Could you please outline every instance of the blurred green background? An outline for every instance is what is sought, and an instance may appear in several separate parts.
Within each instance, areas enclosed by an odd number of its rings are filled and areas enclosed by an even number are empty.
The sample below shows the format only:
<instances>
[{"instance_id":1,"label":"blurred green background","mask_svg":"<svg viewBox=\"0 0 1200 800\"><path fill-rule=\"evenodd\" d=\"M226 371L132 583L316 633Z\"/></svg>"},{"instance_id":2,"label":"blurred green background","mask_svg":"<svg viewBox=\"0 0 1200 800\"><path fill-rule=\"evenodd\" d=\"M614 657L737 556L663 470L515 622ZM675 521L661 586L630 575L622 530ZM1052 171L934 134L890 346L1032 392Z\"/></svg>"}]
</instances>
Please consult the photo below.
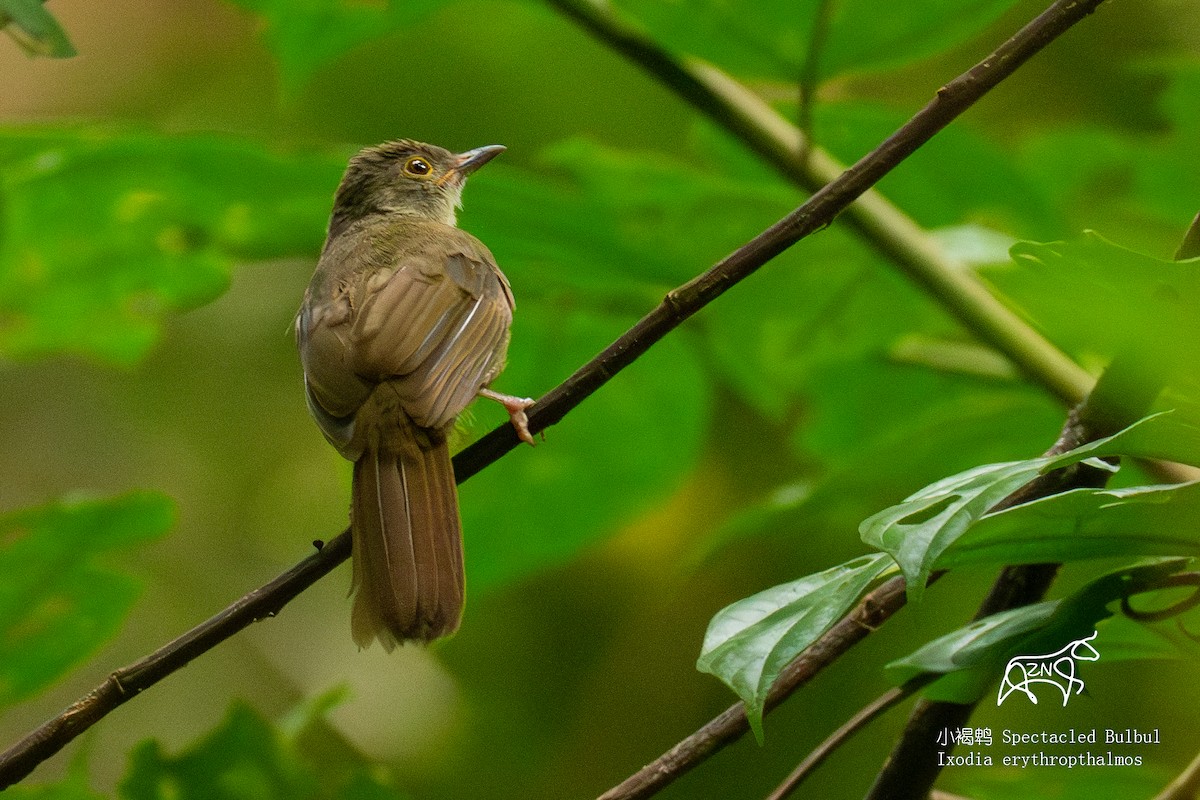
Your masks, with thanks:
<instances>
[{"instance_id":1,"label":"blurred green background","mask_svg":"<svg viewBox=\"0 0 1200 800\"><path fill-rule=\"evenodd\" d=\"M535 398L555 385L678 286L800 203L804 196L656 82L538 2L51 1L79 56L33 60L6 38L0 47L0 514L48 504L155 491L123 500L141 532L87 557L57 601L101 606L73 652L47 656L59 669L90 657L50 686L0 685L0 740L11 741L132 661L284 570L346 526L350 473L307 417L290 326L322 241L328 205L346 159L360 146L405 136L460 149L501 142L510 150L471 181L459 223L490 245L511 280L518 306L509 366L497 388ZM349 638L348 567L119 710L30 779L53 784L74 764L103 796L585 798L599 794L728 706L734 695L693 666L709 618L729 602L863 553L857 522L937 478L988 461L1032 457L1054 441L1064 410L1048 395L972 349L950 369L934 365L940 344L970 337L847 230L836 225L782 256L678 331L548 433L544 444L514 452L461 488L470 593L461 633L429 650L358 651ZM1156 257L1169 259L1200 202L1200 7L1183 0L1116 0L1056 43L879 187L927 230L958 232L945 243L1069 239L1087 228ZM902 22L863 2L837 3L815 111L816 142L848 161L866 152L948 81L1042 8L1037 2L913 3L910 24L930 37L886 38ZM993 572L959 570L767 719L765 746L743 740L660 795L665 798L761 797L839 722L889 685L880 665L968 619ZM1103 776L1041 771L1042 797L1148 796L1193 756L1197 694L1194 662L1112 663L1088 668L1089 696L1065 709L984 705L976 724L1029 729L1160 727L1145 767ZM795 76L815 4L627 1L615 5L675 50L713 59L795 119ZM849 744L813 778L805 797L861 797L902 718L896 712ZM1019 771L959 769L946 785L998 797L1027 785ZM262 741L279 773L269 780L251 769L201 790L202 778ZM468 438L501 423L496 409L478 407L464 426ZM0 602L18 603L30 576L0 575ZM158 774L174 774L178 795L163 794ZM346 687L323 719L319 698ZM37 527L9 517L7 535ZM1091 368L1103 353L1072 352ZM20 630L6 657L20 663ZM1067 571L1068 588L1091 573Z\"/></svg>"}]
</instances>

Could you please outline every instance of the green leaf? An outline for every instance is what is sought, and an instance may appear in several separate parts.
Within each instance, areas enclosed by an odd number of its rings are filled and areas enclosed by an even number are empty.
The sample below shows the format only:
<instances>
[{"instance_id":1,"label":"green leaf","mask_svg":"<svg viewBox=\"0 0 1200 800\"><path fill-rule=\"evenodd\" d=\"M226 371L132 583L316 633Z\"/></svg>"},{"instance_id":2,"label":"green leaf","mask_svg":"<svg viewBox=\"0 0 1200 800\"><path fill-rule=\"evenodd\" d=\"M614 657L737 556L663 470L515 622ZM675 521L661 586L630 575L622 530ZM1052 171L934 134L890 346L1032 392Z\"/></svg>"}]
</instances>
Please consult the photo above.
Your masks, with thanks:
<instances>
[{"instance_id":1,"label":"green leaf","mask_svg":"<svg viewBox=\"0 0 1200 800\"><path fill-rule=\"evenodd\" d=\"M314 255L320 250L332 192L344 164L344 156L280 157L253 143L207 136L171 137L129 131L111 132L69 128L0 130L0 306L0 354L26 358L61 352L83 354L126 365L142 357L156 338L165 316L209 302L224 291L235 259Z\"/></svg>"},{"instance_id":2,"label":"green leaf","mask_svg":"<svg viewBox=\"0 0 1200 800\"><path fill-rule=\"evenodd\" d=\"M1200 119L1194 99L1200 91L1200 70L1193 65L1163 72L1170 85L1158 96L1162 130L1152 135L1146 132L1122 133L1094 126L1055 126L1026 140L1022 161L1025 173L1036 177L1041 186L1056 196L1056 206L1074 215L1073 228L1106 226L1136 236L1149 219L1162 224L1161 232L1144 244L1164 253L1174 250L1188 220L1196 213L1196 196L1190 188L1200 183L1200 154L1194 144L1200 135Z\"/></svg>"},{"instance_id":3,"label":"green leaf","mask_svg":"<svg viewBox=\"0 0 1200 800\"><path fill-rule=\"evenodd\" d=\"M54 17L44 6L44 0L0 0L0 29L4 29L32 55L38 55L56 58L66 58L74 56L76 52L65 32Z\"/></svg>"},{"instance_id":4,"label":"green leaf","mask_svg":"<svg viewBox=\"0 0 1200 800\"><path fill-rule=\"evenodd\" d=\"M1024 312L1052 341L1085 362L1111 359L1120 354L1162 373L1195 382L1200 374L1200 259L1186 262L1165 261L1122 248L1091 232L1076 241L1043 244L1019 243L1012 248L1013 263L988 270L985 277Z\"/></svg>"},{"instance_id":5,"label":"green leaf","mask_svg":"<svg viewBox=\"0 0 1200 800\"><path fill-rule=\"evenodd\" d=\"M982 518L942 553L934 566L944 568L973 563L1051 563L1097 558L1142 555L1200 555L1200 483L1164 486L1143 486L1121 489L1078 489L1027 503Z\"/></svg>"},{"instance_id":6,"label":"green leaf","mask_svg":"<svg viewBox=\"0 0 1200 800\"><path fill-rule=\"evenodd\" d=\"M1153 414L1133 424L1113 435L1082 446L1051 461L1047 470L1074 463L1083 458L1100 458L1114 456L1123 456L1171 461L1200 467L1200 420L1196 416L1196 410L1185 405L1179 409Z\"/></svg>"},{"instance_id":7,"label":"green leaf","mask_svg":"<svg viewBox=\"0 0 1200 800\"><path fill-rule=\"evenodd\" d=\"M652 36L672 49L702 57L738 74L779 79L791 83L797 81L806 59L822 0L764 0L754 3L730 3L717 0L617 0L616 5L648 29ZM908 63L954 45L979 32L1014 3L1009 0L914 0L899 6L882 5L872 0L848 0L833 3L817 73L822 81L846 73L882 70Z\"/></svg>"},{"instance_id":8,"label":"green leaf","mask_svg":"<svg viewBox=\"0 0 1200 800\"><path fill-rule=\"evenodd\" d=\"M864 521L860 527L862 541L893 555L905 575L909 596L915 600L922 596L925 584L939 555L995 504L1038 475L1046 462L1042 459L981 466L935 482L907 498L901 503L878 513Z\"/></svg>"},{"instance_id":9,"label":"green leaf","mask_svg":"<svg viewBox=\"0 0 1200 800\"><path fill-rule=\"evenodd\" d=\"M121 551L140 546L165 534L174 522L173 502L161 494L142 492L107 500L60 503L0 515L0 573L6 577L0 584L0 707L11 705L51 684L112 637L140 591L140 584L121 569L109 565Z\"/></svg>"},{"instance_id":10,"label":"green leaf","mask_svg":"<svg viewBox=\"0 0 1200 800\"><path fill-rule=\"evenodd\" d=\"M942 558L1000 501L1039 474L1101 456L1129 455L1184 460L1194 455L1195 433L1189 422L1170 414L1157 414L1137 422L1118 433L1060 455L980 466L935 482L896 505L875 514L861 524L860 533L864 542L892 554L904 573L911 598L919 598L931 571L952 562ZM1106 545L1120 552L1141 552L1151 544L1119 541L1099 531L1090 545L1082 542L1072 545L1064 531L1079 520L1068 517L1060 520L1058 537L1032 543L1017 533L997 532L989 545L1009 548L1014 556L1021 552L1021 547L1071 553L1080 559L1093 548L1100 555ZM1081 490L1049 506L1069 515L1073 509L1081 512L1090 506L1080 505L1085 493ZM974 559L992 561L998 553L983 555L989 543L982 541ZM1092 506L1108 506L1119 493L1107 493L1111 497ZM1103 462L1096 462L1097 466L1116 470ZM1177 541L1167 552L1184 545ZM1158 498L1162 496L1148 493L1143 498ZM1168 540L1159 534L1158 541L1164 544ZM1103 498L1106 493L1099 492L1094 497Z\"/></svg>"},{"instance_id":11,"label":"green leaf","mask_svg":"<svg viewBox=\"0 0 1200 800\"><path fill-rule=\"evenodd\" d=\"M931 699L962 703L976 702L983 696L1011 657L1018 655L1032 655L1053 652L1067 643L1094 633L1098 622L1112 615L1106 606L1117 600L1153 587L1165 578L1182 570L1188 563L1186 559L1165 559L1114 571L1096 578L1066 598L1034 604L988 616L926 644L910 655L889 663L886 668L896 683L903 684L921 674L933 673L944 676L928 686L924 692ZM1099 638L1092 644L1103 653L1103 640Z\"/></svg>"},{"instance_id":12,"label":"green leaf","mask_svg":"<svg viewBox=\"0 0 1200 800\"><path fill-rule=\"evenodd\" d=\"M697 668L722 680L743 699L751 726L761 743L763 709L768 693L784 667L832 626L858 599L871 584L895 566L887 554L874 554L859 558L828 570L766 590L729 606L717 613L708 626Z\"/></svg>"},{"instance_id":13,"label":"green leaf","mask_svg":"<svg viewBox=\"0 0 1200 800\"><path fill-rule=\"evenodd\" d=\"M447 0L379 0L375 3L356 0L231 0L229 1L262 17L265 38L279 62L281 76L288 91L296 91L318 70L362 43L382 37L399 28L416 22L438 8L447 4Z\"/></svg>"},{"instance_id":14,"label":"green leaf","mask_svg":"<svg viewBox=\"0 0 1200 800\"><path fill-rule=\"evenodd\" d=\"M143 742L132 752L128 773L119 786L123 800L273 800L397 800L402 796L388 780L361 759L331 763L328 754L309 754L305 750L299 734L318 724L330 701L322 700L301 713L316 715L294 735L286 734L244 704L234 704L219 727L178 755L167 755L156 741Z\"/></svg>"}]
</instances>

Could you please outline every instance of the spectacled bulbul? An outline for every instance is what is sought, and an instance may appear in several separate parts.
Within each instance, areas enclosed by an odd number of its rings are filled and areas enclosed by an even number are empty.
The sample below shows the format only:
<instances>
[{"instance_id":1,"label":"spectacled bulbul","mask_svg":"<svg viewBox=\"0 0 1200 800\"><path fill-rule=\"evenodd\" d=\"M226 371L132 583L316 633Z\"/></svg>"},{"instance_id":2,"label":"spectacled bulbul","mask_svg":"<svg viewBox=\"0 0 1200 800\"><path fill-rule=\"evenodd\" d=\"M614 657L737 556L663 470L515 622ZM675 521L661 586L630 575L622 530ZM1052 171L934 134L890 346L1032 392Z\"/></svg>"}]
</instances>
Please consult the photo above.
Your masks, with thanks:
<instances>
[{"instance_id":1,"label":"spectacled bulbul","mask_svg":"<svg viewBox=\"0 0 1200 800\"><path fill-rule=\"evenodd\" d=\"M351 634L361 648L378 639L387 650L404 641L429 641L456 631L464 604L463 550L456 487L447 440L456 418L478 394L504 403L521 438L533 444L524 411L533 401L497 394L487 388L504 368L515 299L487 246L455 225L466 177L506 149L496 144L457 154L433 145L403 139L364 149L352 158L336 192L326 242L295 323L309 411L330 443L354 464L351 507L354 603Z\"/></svg>"}]
</instances>

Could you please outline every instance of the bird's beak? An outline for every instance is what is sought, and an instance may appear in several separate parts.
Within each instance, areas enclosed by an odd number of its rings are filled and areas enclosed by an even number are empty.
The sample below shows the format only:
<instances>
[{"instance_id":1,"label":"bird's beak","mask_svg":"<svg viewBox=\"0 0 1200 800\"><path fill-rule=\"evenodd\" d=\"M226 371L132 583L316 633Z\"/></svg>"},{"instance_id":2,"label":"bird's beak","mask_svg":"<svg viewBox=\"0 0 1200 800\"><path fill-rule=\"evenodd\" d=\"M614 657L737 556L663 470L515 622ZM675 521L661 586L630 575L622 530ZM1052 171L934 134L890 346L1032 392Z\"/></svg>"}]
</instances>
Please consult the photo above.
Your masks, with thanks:
<instances>
[{"instance_id":1,"label":"bird's beak","mask_svg":"<svg viewBox=\"0 0 1200 800\"><path fill-rule=\"evenodd\" d=\"M454 163L438 182L440 184L452 176L461 176L460 179L464 179L479 168L507 149L501 145L488 145L467 151L458 155Z\"/></svg>"}]
</instances>

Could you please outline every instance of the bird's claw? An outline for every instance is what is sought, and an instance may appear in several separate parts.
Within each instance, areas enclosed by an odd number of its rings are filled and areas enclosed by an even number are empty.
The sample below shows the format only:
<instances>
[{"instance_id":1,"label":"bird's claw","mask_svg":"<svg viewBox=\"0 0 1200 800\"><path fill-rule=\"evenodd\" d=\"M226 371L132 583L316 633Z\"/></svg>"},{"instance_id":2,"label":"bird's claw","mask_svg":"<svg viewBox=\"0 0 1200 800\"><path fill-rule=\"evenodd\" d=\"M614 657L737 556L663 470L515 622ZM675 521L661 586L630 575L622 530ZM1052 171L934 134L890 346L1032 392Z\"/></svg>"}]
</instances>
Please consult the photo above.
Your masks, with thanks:
<instances>
[{"instance_id":1,"label":"bird's claw","mask_svg":"<svg viewBox=\"0 0 1200 800\"><path fill-rule=\"evenodd\" d=\"M530 430L526 410L534 405L535 401L530 398L524 398L503 394L486 388L480 390L479 395L493 400L502 404L510 416L510 420L520 440L532 446L536 445L534 437Z\"/></svg>"}]
</instances>

